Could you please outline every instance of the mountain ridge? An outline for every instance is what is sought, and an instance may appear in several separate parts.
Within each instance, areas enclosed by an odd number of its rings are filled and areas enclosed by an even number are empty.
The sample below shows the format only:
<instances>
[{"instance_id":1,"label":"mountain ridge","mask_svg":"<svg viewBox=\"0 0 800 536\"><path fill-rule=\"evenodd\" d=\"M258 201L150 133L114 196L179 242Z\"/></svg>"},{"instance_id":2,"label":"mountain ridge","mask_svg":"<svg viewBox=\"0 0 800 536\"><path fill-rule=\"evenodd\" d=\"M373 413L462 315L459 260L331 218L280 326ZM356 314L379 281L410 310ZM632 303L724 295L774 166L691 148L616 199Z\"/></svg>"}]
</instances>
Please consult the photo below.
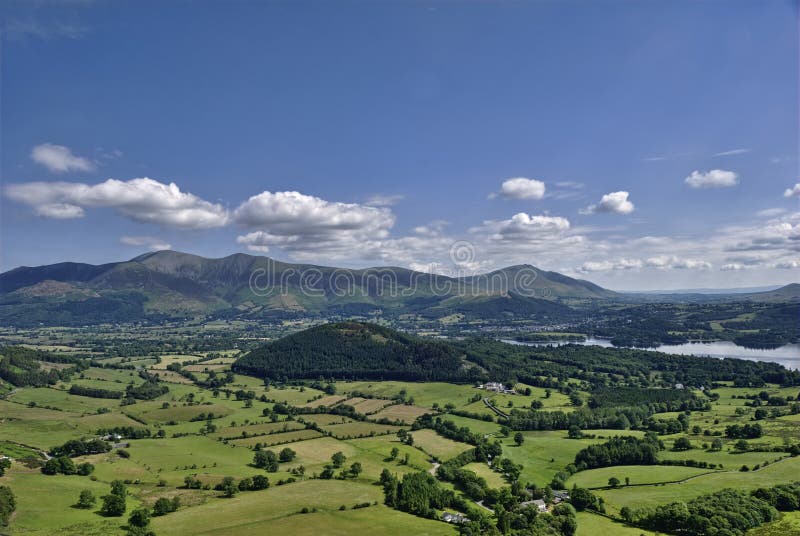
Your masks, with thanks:
<instances>
[{"instance_id":1,"label":"mountain ridge","mask_svg":"<svg viewBox=\"0 0 800 536\"><path fill-rule=\"evenodd\" d=\"M522 318L552 322L574 320L576 311L570 307L576 303L612 300L665 300L670 296L647 296L614 292L586 280L572 278L556 272L541 270L529 264L519 264L480 274L455 277L416 271L400 267L339 268L305 263L288 263L268 257L237 253L219 258L209 258L177 251L164 250L143 254L125 261L95 265L77 262L65 262L35 267L19 267L0 274L0 324L52 323L54 318L69 325L99 322L103 320L143 320L149 317L181 317L208 316L257 318L305 315L367 316L371 314L414 314L423 318L436 319L458 314L468 319L495 318ZM793 284L763 293L738 294L736 299L761 301L800 300L800 285Z\"/></svg>"},{"instance_id":2,"label":"mountain ridge","mask_svg":"<svg viewBox=\"0 0 800 536\"><path fill-rule=\"evenodd\" d=\"M56 312L59 304L85 301L90 298L102 300L105 308L127 307L132 295L143 317L154 314L182 315L215 314L255 317L289 314L366 314L370 311L406 312L436 318L458 313L471 317L517 315L550 319L572 316L572 309L559 302L563 299L610 299L620 295L587 281L570 278L556 272L541 271L530 265L514 265L485 274L456 277L420 272L400 267L341 268L303 263L288 263L268 257L238 253L214 259L177 251L165 250L146 253L125 261L97 265L75 262L66 262L34 267L19 267L0 274L0 322L8 322L14 306L39 322L47 322L48 314ZM74 322L85 321L79 315Z\"/></svg>"}]
</instances>

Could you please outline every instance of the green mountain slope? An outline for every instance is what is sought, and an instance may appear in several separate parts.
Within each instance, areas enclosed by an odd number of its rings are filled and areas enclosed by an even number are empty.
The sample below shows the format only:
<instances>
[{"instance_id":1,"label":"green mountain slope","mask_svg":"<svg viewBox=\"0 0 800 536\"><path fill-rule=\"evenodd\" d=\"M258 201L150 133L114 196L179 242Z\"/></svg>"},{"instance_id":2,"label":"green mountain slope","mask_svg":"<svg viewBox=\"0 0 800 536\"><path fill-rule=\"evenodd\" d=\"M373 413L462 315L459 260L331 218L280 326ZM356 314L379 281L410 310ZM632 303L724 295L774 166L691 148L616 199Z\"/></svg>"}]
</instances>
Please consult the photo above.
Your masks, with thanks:
<instances>
[{"instance_id":1,"label":"green mountain slope","mask_svg":"<svg viewBox=\"0 0 800 536\"><path fill-rule=\"evenodd\" d=\"M373 324L356 322L341 322L314 327L285 337L252 351L236 361L233 366L233 370L240 373L275 379L289 378L386 379L413 381L445 380L450 381L471 381L480 376L479 369L466 363L454 347L445 343L418 338L387 328Z\"/></svg>"},{"instance_id":2,"label":"green mountain slope","mask_svg":"<svg viewBox=\"0 0 800 536\"><path fill-rule=\"evenodd\" d=\"M49 317L54 314L59 323L69 325L101 322L104 315L87 312L87 303L101 304L109 321L139 320L154 316L180 317L209 315L255 318L291 315L365 315L379 310L385 314L415 313L431 319L458 313L473 318L495 318L520 317L547 320L572 318L572 310L559 300L613 299L616 294L591 283L521 265L478 276L455 278L418 272L398 267L378 267L355 270L305 264L285 263L266 257L237 254L216 260L174 251L160 251L142 255L128 261L97 266L79 263L61 263L47 266L19 268L0 274L0 324L50 323Z\"/></svg>"}]
</instances>

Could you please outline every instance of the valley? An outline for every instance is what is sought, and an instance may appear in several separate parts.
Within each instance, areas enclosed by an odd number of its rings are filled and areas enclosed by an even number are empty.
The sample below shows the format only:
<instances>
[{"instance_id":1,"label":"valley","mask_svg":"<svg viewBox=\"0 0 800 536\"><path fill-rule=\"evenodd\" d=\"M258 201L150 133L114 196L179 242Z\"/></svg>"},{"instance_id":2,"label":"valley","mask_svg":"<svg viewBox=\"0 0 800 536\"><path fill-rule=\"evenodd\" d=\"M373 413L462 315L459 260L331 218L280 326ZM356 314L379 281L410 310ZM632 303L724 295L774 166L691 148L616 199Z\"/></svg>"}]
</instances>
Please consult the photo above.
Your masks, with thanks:
<instances>
[{"instance_id":1,"label":"valley","mask_svg":"<svg viewBox=\"0 0 800 536\"><path fill-rule=\"evenodd\" d=\"M15 507L6 529L13 534L139 534L128 518L132 512L147 512L146 531L158 534L259 534L266 528L300 534L347 534L377 531L383 534L599 534L671 533L647 517L654 509L732 488L743 494L793 482L800 469L800 374L769 363L669 355L640 350L576 346L526 347L481 338L425 339L373 324L349 321L312 327L269 342L217 335L209 337L195 327L156 337L139 327L123 334L89 328L5 331L19 346L4 346L1 359L0 454L11 459L0 482L15 495ZM652 446L652 457L586 462L589 449L628 441ZM88 467L84 476L47 459L60 460L58 446L95 439L106 446L99 453L69 453L70 467ZM752 530L753 535L788 528L797 521L789 507L781 506ZM113 485L124 486L124 512L118 516L103 509ZM502 381L507 394L476 388L488 381ZM468 517L463 524L442 522L444 512ZM82 492L95 498L90 507L77 506ZM419 360L406 369L402 356ZM544 501L541 513L532 501Z\"/></svg>"}]
</instances>

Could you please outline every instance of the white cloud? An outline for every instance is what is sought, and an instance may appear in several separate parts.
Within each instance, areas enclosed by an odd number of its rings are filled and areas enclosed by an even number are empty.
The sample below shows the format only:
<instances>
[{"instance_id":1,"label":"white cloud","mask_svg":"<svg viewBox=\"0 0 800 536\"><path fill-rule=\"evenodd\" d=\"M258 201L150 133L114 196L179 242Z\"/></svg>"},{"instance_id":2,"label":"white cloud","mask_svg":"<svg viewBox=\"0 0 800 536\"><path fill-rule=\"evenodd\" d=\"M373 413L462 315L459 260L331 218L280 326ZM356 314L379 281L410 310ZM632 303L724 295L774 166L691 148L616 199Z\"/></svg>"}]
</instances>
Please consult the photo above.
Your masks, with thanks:
<instances>
[{"instance_id":1,"label":"white cloud","mask_svg":"<svg viewBox=\"0 0 800 536\"><path fill-rule=\"evenodd\" d=\"M85 213L82 207L65 203L49 203L47 204L39 205L34 207L35 213L40 216L53 219L73 219L83 217Z\"/></svg>"},{"instance_id":2,"label":"white cloud","mask_svg":"<svg viewBox=\"0 0 800 536\"><path fill-rule=\"evenodd\" d=\"M121 244L134 247L145 247L152 251L158 251L171 249L171 245L160 239L155 237L143 236L123 236L119 239Z\"/></svg>"},{"instance_id":3,"label":"white cloud","mask_svg":"<svg viewBox=\"0 0 800 536\"><path fill-rule=\"evenodd\" d=\"M748 252L760 251L765 252L772 251L776 253L783 252L793 252L800 251L800 213L794 213L754 225L731 226L723 230L723 237L719 242L726 251Z\"/></svg>"},{"instance_id":4,"label":"white cloud","mask_svg":"<svg viewBox=\"0 0 800 536\"><path fill-rule=\"evenodd\" d=\"M720 269L723 271L739 271L744 270L747 268L745 265L738 263L730 263L722 265Z\"/></svg>"},{"instance_id":5,"label":"white cloud","mask_svg":"<svg viewBox=\"0 0 800 536\"><path fill-rule=\"evenodd\" d=\"M634 204L628 198L630 193L626 191L618 191L603 195L599 203L589 206L579 212L582 214L609 213L624 214L628 214L634 211Z\"/></svg>"},{"instance_id":6,"label":"white cloud","mask_svg":"<svg viewBox=\"0 0 800 536\"><path fill-rule=\"evenodd\" d=\"M13 200L29 205L41 216L53 218L74 218L83 216L85 208L114 208L124 215L140 223L151 223L186 229L196 229L218 227L227 224L228 213L221 205L208 202L188 192L182 192L175 183L166 184L147 178L138 178L127 181L112 179L93 185L65 182L33 182L8 185L5 189L6 196Z\"/></svg>"},{"instance_id":7,"label":"white cloud","mask_svg":"<svg viewBox=\"0 0 800 536\"><path fill-rule=\"evenodd\" d=\"M35 162L46 167L50 171L56 173L61 173L71 171L81 171L87 172L95 170L95 164L87 158L77 156L72 153L71 149L65 146L48 143L44 143L34 147L29 157Z\"/></svg>"},{"instance_id":8,"label":"white cloud","mask_svg":"<svg viewBox=\"0 0 800 536\"><path fill-rule=\"evenodd\" d=\"M785 198L796 197L800 197L800 183L796 183L794 186L785 190L783 195Z\"/></svg>"},{"instance_id":9,"label":"white cloud","mask_svg":"<svg viewBox=\"0 0 800 536\"><path fill-rule=\"evenodd\" d=\"M800 269L800 260L790 260L788 261L778 262L773 265L774 268L779 269Z\"/></svg>"},{"instance_id":10,"label":"white cloud","mask_svg":"<svg viewBox=\"0 0 800 536\"><path fill-rule=\"evenodd\" d=\"M446 275L449 273L448 269L441 263L438 262L422 263L413 262L409 264L409 268L414 271L419 272L427 273L429 274Z\"/></svg>"},{"instance_id":11,"label":"white cloud","mask_svg":"<svg viewBox=\"0 0 800 536\"><path fill-rule=\"evenodd\" d=\"M380 207L392 206L398 203L403 200L405 196L401 194L374 194L367 199L365 203L367 206Z\"/></svg>"},{"instance_id":12,"label":"white cloud","mask_svg":"<svg viewBox=\"0 0 800 536\"><path fill-rule=\"evenodd\" d=\"M641 260L635 259L620 258L616 260L592 261L584 262L578 270L581 272L599 272L615 270L628 270L641 268L643 264Z\"/></svg>"},{"instance_id":13,"label":"white cloud","mask_svg":"<svg viewBox=\"0 0 800 536\"><path fill-rule=\"evenodd\" d=\"M270 246L279 246L288 251L297 253L316 252L329 258L348 257L363 252L367 242L386 238L395 221L393 213L389 209L330 201L297 192L274 192L265 191L244 201L233 213L233 220L242 226L251 228L255 231L237 238L237 242L257 251L262 251Z\"/></svg>"},{"instance_id":14,"label":"white cloud","mask_svg":"<svg viewBox=\"0 0 800 536\"><path fill-rule=\"evenodd\" d=\"M763 218L773 218L783 214L787 211L782 208L770 208L764 209L756 212L756 216Z\"/></svg>"},{"instance_id":15,"label":"white cloud","mask_svg":"<svg viewBox=\"0 0 800 536\"><path fill-rule=\"evenodd\" d=\"M565 218L556 216L538 215L531 215L524 213L518 213L507 220L495 221L491 220L484 222L483 228L491 230L490 239L499 241L521 239L521 240L538 239L562 234L570 228L570 222Z\"/></svg>"},{"instance_id":16,"label":"white cloud","mask_svg":"<svg viewBox=\"0 0 800 536\"><path fill-rule=\"evenodd\" d=\"M490 199L499 196L509 199L525 200L530 199L538 200L544 197L546 188L545 183L539 180L520 177L505 180L502 184L499 192L490 194Z\"/></svg>"},{"instance_id":17,"label":"white cloud","mask_svg":"<svg viewBox=\"0 0 800 536\"><path fill-rule=\"evenodd\" d=\"M736 172L717 169L713 169L705 173L702 173L696 170L684 179L684 182L693 188L706 188L731 187L738 184L738 176Z\"/></svg>"},{"instance_id":18,"label":"white cloud","mask_svg":"<svg viewBox=\"0 0 800 536\"><path fill-rule=\"evenodd\" d=\"M645 266L650 267L668 270L677 269L691 269L706 270L712 267L710 263L702 260L680 258L673 255L661 255L649 258L644 262Z\"/></svg>"},{"instance_id":19,"label":"white cloud","mask_svg":"<svg viewBox=\"0 0 800 536\"><path fill-rule=\"evenodd\" d=\"M449 225L449 222L442 220L434 220L426 225L418 226L413 229L414 233L419 235L428 236L440 236L446 226Z\"/></svg>"},{"instance_id":20,"label":"white cloud","mask_svg":"<svg viewBox=\"0 0 800 536\"><path fill-rule=\"evenodd\" d=\"M748 148L738 148L736 149L728 150L714 154L713 157L730 156L744 154L751 152L752 150Z\"/></svg>"}]
</instances>

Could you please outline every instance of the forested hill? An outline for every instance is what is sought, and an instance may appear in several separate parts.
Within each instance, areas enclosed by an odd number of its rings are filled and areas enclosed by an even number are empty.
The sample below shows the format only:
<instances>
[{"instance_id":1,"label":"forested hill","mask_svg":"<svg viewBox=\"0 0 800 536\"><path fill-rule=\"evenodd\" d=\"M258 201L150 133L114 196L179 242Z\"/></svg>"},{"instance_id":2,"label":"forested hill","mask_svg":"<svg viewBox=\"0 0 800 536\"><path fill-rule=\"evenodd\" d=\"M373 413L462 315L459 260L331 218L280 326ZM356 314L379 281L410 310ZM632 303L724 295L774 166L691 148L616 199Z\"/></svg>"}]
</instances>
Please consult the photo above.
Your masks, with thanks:
<instances>
[{"instance_id":1,"label":"forested hill","mask_svg":"<svg viewBox=\"0 0 800 536\"><path fill-rule=\"evenodd\" d=\"M291 378L384 379L422 381L440 380L453 381L472 381L482 376L479 368L462 360L460 352L450 345L436 341L426 340L373 324L356 322L342 322L318 326L285 337L250 352L235 362L232 369L236 372L275 379Z\"/></svg>"}]
</instances>

